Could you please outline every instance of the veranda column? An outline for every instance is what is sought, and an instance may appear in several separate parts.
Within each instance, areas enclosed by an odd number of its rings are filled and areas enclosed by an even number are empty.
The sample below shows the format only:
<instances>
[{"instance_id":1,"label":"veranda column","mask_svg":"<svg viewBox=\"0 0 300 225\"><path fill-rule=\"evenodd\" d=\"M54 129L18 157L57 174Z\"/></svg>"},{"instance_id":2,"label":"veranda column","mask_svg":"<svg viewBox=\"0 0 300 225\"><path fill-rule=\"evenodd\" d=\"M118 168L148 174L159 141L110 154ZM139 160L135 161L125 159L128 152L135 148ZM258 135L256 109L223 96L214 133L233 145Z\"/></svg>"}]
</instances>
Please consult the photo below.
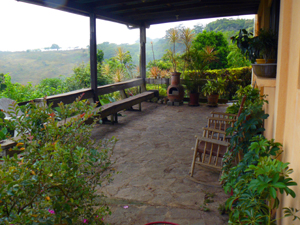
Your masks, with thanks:
<instances>
[{"instance_id":1,"label":"veranda column","mask_svg":"<svg viewBox=\"0 0 300 225\"><path fill-rule=\"evenodd\" d=\"M144 85L142 85L142 91L145 91L146 89L146 82L145 84L146 78L146 29L145 25L144 25L140 27L140 75L143 80L144 84L143 82Z\"/></svg>"},{"instance_id":2,"label":"veranda column","mask_svg":"<svg viewBox=\"0 0 300 225\"><path fill-rule=\"evenodd\" d=\"M94 102L98 101L97 92L97 52L96 33L96 18L95 13L91 13L90 16L90 63L91 81L91 88L93 92L94 95L93 100L94 98Z\"/></svg>"}]
</instances>

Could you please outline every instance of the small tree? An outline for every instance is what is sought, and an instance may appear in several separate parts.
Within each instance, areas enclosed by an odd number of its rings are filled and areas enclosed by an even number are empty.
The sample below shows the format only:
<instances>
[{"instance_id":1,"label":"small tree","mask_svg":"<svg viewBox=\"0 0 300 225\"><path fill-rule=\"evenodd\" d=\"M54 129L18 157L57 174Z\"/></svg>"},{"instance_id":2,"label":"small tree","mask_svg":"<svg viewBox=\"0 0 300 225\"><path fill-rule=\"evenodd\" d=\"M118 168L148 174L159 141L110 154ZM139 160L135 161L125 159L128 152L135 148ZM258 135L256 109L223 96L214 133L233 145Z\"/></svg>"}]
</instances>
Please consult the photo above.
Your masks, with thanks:
<instances>
[{"instance_id":1,"label":"small tree","mask_svg":"<svg viewBox=\"0 0 300 225\"><path fill-rule=\"evenodd\" d=\"M189 28L182 28L180 31L180 42L184 44L185 48L185 52L183 56L184 58L183 75L186 67L186 64L191 63L190 50L192 45L192 41L193 41L195 35L193 30Z\"/></svg>"},{"instance_id":2,"label":"small tree","mask_svg":"<svg viewBox=\"0 0 300 225\"><path fill-rule=\"evenodd\" d=\"M176 51L175 46L176 48L176 43L178 42L180 38L178 29L176 28L172 28L168 30L165 37L169 42L172 45L171 50L167 50L168 55L171 61L172 61L174 72L178 72L176 70L177 66L177 62Z\"/></svg>"},{"instance_id":3,"label":"small tree","mask_svg":"<svg viewBox=\"0 0 300 225\"><path fill-rule=\"evenodd\" d=\"M194 51L200 51L207 46L210 46L214 48L217 53L218 60L217 62L213 62L209 64L209 69L221 69L226 68L228 67L228 63L227 56L229 52L228 42L227 41L224 36L221 32L210 32L203 31L203 32L198 34L193 42L193 47Z\"/></svg>"},{"instance_id":4,"label":"small tree","mask_svg":"<svg viewBox=\"0 0 300 225\"><path fill-rule=\"evenodd\" d=\"M60 49L59 45L55 44L51 44L53 45L49 48L52 49L56 49L58 51Z\"/></svg>"}]
</instances>

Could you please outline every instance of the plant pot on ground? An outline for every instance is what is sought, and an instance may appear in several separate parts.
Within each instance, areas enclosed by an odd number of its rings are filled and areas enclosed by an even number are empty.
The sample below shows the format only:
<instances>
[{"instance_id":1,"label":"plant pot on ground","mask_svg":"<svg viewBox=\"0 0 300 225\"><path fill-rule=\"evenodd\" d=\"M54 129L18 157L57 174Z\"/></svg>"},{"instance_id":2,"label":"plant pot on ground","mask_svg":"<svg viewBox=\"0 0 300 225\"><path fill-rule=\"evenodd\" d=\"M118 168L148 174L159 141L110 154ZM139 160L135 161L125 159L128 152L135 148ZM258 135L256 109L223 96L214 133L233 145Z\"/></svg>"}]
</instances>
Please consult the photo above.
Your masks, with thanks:
<instances>
[{"instance_id":1,"label":"plant pot on ground","mask_svg":"<svg viewBox=\"0 0 300 225\"><path fill-rule=\"evenodd\" d=\"M188 104L190 106L199 106L199 92L190 92L189 95L190 96L190 100Z\"/></svg>"},{"instance_id":2,"label":"plant pot on ground","mask_svg":"<svg viewBox=\"0 0 300 225\"><path fill-rule=\"evenodd\" d=\"M199 88L201 85L200 75L196 73L191 73L187 75L184 81L184 85L185 84L187 89L189 92L190 101L189 101L188 105L191 106L199 106Z\"/></svg>"},{"instance_id":3,"label":"plant pot on ground","mask_svg":"<svg viewBox=\"0 0 300 225\"><path fill-rule=\"evenodd\" d=\"M207 46L200 51L196 50L197 49L192 49L190 59L190 69L195 71L195 72L187 74L185 78L185 83L187 88L190 92L190 100L189 105L192 106L198 106L199 104L199 90L203 85L203 83L204 79L200 79L204 77L204 71L205 69L209 69L209 64L218 60L217 55L216 57L217 51L216 52L214 48L215 47Z\"/></svg>"},{"instance_id":4,"label":"plant pot on ground","mask_svg":"<svg viewBox=\"0 0 300 225\"><path fill-rule=\"evenodd\" d=\"M218 101L219 95L224 93L225 91L225 79L218 78L215 80L207 80L207 82L204 86L202 90L204 95L207 96L208 101L207 106L213 107L217 107L218 105Z\"/></svg>"}]
</instances>

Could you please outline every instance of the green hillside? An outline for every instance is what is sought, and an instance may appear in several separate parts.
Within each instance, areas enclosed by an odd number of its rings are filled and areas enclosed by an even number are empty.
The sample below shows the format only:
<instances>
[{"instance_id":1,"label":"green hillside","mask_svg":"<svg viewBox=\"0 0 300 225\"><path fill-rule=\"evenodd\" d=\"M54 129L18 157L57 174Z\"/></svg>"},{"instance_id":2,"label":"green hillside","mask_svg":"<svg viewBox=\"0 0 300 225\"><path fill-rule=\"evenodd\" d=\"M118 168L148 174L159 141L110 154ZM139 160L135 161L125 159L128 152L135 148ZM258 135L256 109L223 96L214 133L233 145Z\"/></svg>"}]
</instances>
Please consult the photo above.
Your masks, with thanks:
<instances>
[{"instance_id":1,"label":"green hillside","mask_svg":"<svg viewBox=\"0 0 300 225\"><path fill-rule=\"evenodd\" d=\"M82 50L62 51L34 52L0 52L0 71L5 74L9 73L11 77L13 82L18 82L24 84L28 82L32 82L34 84L38 84L41 79L48 78L57 77L61 75L67 76L73 73L73 68L77 66L83 62L87 63L89 60L89 51L86 49L80 49Z\"/></svg>"}]
</instances>

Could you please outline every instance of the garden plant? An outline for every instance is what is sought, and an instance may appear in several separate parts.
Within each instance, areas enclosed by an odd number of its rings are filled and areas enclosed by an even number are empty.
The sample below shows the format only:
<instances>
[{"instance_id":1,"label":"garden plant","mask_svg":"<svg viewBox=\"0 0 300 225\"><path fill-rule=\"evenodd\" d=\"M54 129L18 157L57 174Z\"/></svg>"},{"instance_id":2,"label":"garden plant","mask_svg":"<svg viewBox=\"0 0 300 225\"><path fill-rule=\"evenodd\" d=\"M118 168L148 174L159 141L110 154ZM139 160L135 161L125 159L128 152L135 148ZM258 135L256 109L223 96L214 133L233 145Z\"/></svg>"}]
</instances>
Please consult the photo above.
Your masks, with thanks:
<instances>
[{"instance_id":1,"label":"garden plant","mask_svg":"<svg viewBox=\"0 0 300 225\"><path fill-rule=\"evenodd\" d=\"M17 129L19 133L19 139L11 151L21 151L20 155L15 154L11 157L9 156L1 158L0 169L0 224L6 225L63 224L104 224L103 218L111 212L104 201L104 196L96 192L103 182L110 182L113 171L111 157L116 139L104 140L97 142L91 139L91 132L97 120L90 125L84 122L89 121L95 117L94 106L87 101L81 101L77 99L74 103L67 105L60 103L56 111L45 103L41 104L28 103L24 109L24 115L17 117L17 112L21 110L17 104L13 105L8 113L13 119L5 124L9 129Z\"/></svg>"},{"instance_id":2,"label":"garden plant","mask_svg":"<svg viewBox=\"0 0 300 225\"><path fill-rule=\"evenodd\" d=\"M240 105L242 97L246 94L247 100L244 105L244 109L234 126L227 129L227 134L232 136L229 149L224 158L223 170L223 174L221 178L225 192L231 193L231 197L226 201L226 206L229 211L229 224L266 224L270 225L281 219L280 217L275 217L275 212L279 206L279 193L289 195L294 198L296 197L295 192L289 187L297 185L289 175L294 171L288 167L289 163L285 163L278 160L278 156L282 153L281 144L265 138L262 134L264 130L263 125L263 120L269 116L263 112L262 105L265 103L264 96L260 96L258 90L249 86L239 90L237 94L238 98L237 104L231 107L229 111L235 113L238 105ZM284 208L284 217L292 215L294 220L300 219L297 215L298 210L291 208ZM236 165L233 164L240 153L242 160Z\"/></svg>"}]
</instances>

